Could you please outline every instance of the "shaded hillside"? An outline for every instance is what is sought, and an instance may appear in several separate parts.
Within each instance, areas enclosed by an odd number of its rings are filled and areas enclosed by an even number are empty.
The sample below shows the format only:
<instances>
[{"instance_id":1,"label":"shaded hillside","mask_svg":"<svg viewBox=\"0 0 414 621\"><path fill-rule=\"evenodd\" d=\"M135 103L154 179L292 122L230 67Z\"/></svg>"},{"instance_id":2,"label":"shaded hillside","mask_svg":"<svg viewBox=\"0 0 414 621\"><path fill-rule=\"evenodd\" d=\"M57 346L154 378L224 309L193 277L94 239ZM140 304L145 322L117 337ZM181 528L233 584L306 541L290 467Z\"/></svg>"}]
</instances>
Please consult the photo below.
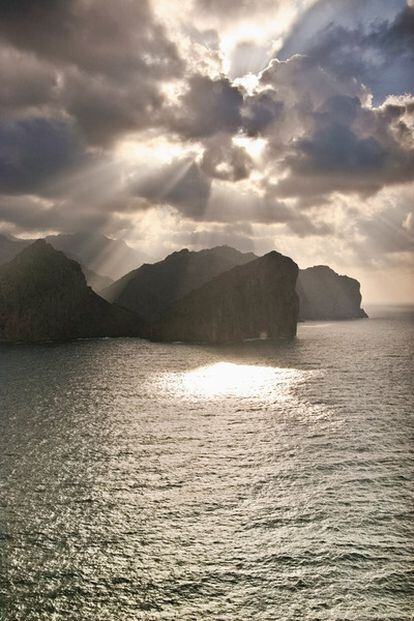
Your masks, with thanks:
<instances>
[{"instance_id":1,"label":"shaded hillside","mask_svg":"<svg viewBox=\"0 0 414 621\"><path fill-rule=\"evenodd\" d=\"M104 298L111 302L115 302L137 313L144 318L151 320L159 319L175 301L181 298L191 291L198 288L216 276L238 265L242 265L255 259L255 255L251 253L242 253L227 246L222 246L195 252L186 249L175 252L162 261L154 264L145 264L126 275L101 293Z\"/></svg>"},{"instance_id":2,"label":"shaded hillside","mask_svg":"<svg viewBox=\"0 0 414 621\"><path fill-rule=\"evenodd\" d=\"M364 318L368 316L361 307L360 283L356 280L347 276L339 275L327 266L316 266L300 271L297 286L297 290L299 297L299 320L335 320Z\"/></svg>"},{"instance_id":3,"label":"shaded hillside","mask_svg":"<svg viewBox=\"0 0 414 621\"><path fill-rule=\"evenodd\" d=\"M298 301L295 289L298 267L291 259L275 252L272 252L262 257L231 269L211 280L198 289L191 292L174 304L163 319L146 327L144 335L152 340L163 341L205 342L213 344L236 343L255 338L291 338L295 336L298 312Z\"/></svg>"},{"instance_id":4,"label":"shaded hillside","mask_svg":"<svg viewBox=\"0 0 414 621\"><path fill-rule=\"evenodd\" d=\"M9 262L25 248L34 242L36 240L30 239L25 239L17 238L12 236L0 235L0 265ZM74 247L75 252L64 253L69 257L80 263L88 284L90 286L97 292L111 285L113 280L107 276L103 276L95 271L84 266L81 260L76 255L76 247ZM59 243L51 244L52 246L59 245ZM56 240L56 235L52 238Z\"/></svg>"},{"instance_id":5,"label":"shaded hillside","mask_svg":"<svg viewBox=\"0 0 414 621\"><path fill-rule=\"evenodd\" d=\"M28 342L50 340L64 340L82 337L121 336L137 334L139 322L135 316L126 310L110 304L101 298L88 287L80 266L43 240L38 240L26 248L10 262L0 267L0 341L23 341Z\"/></svg>"}]
</instances>

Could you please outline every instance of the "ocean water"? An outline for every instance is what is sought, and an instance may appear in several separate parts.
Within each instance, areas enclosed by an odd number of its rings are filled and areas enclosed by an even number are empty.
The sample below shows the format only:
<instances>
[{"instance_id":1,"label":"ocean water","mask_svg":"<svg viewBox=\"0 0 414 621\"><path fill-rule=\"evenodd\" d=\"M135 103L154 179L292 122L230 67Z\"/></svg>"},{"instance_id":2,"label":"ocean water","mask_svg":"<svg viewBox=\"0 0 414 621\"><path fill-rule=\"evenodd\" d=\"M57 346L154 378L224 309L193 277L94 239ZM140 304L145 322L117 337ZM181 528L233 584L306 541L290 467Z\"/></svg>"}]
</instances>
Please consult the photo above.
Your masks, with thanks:
<instances>
[{"instance_id":1,"label":"ocean water","mask_svg":"<svg viewBox=\"0 0 414 621\"><path fill-rule=\"evenodd\" d=\"M152 344L133 339L81 341L62 345L0 347L0 619L10 621L260 620L267 621L301 620L408 621L414 612L413 365L414 343L414 312L409 309L377 310L371 320L301 324L296 342L278 344L252 343L236 348L217 349L198 346Z\"/></svg>"}]
</instances>

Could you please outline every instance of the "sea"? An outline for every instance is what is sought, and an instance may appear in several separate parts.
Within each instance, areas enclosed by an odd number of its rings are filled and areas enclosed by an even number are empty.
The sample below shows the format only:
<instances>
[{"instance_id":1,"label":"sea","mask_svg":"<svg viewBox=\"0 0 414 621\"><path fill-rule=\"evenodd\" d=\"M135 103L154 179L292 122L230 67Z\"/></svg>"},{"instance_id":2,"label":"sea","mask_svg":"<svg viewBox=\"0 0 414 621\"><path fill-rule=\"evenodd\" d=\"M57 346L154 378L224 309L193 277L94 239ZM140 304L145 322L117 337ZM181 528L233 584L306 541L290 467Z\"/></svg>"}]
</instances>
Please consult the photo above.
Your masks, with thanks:
<instances>
[{"instance_id":1,"label":"sea","mask_svg":"<svg viewBox=\"0 0 414 621\"><path fill-rule=\"evenodd\" d=\"M302 323L294 342L253 342L235 347L218 348L180 344L154 344L137 339L84 340L63 344L0 346L0 620L5 621L204 621L317 621L408 621L414 618L414 308L370 308L370 320Z\"/></svg>"}]
</instances>

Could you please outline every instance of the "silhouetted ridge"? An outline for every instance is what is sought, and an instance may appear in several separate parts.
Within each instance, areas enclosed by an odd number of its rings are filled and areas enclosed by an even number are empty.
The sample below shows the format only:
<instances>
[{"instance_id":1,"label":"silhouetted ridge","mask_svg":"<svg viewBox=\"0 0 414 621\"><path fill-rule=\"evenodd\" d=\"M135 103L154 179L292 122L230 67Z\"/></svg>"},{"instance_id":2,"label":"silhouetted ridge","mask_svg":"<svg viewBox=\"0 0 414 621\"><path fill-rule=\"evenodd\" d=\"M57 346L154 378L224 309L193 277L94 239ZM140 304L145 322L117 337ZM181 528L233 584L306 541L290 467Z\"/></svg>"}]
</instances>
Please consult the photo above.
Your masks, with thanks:
<instances>
[{"instance_id":1,"label":"silhouetted ridge","mask_svg":"<svg viewBox=\"0 0 414 621\"><path fill-rule=\"evenodd\" d=\"M357 280L344 275L340 275L327 266L319 265L299 271L297 287L299 298L299 320L333 320L367 318L366 312L361 308L361 301L360 284Z\"/></svg>"},{"instance_id":2,"label":"silhouetted ridge","mask_svg":"<svg viewBox=\"0 0 414 621\"><path fill-rule=\"evenodd\" d=\"M138 333L139 322L135 316L126 310L110 304L101 298L88 287L80 265L75 261L69 259L61 252L57 251L49 244L43 240L38 240L25 249L10 262L0 267L0 341L29 341L62 340L84 337L115 336L126 336Z\"/></svg>"},{"instance_id":3,"label":"silhouetted ridge","mask_svg":"<svg viewBox=\"0 0 414 621\"><path fill-rule=\"evenodd\" d=\"M267 255L231 269L214 278L198 289L191 292L173 304L163 319L145 327L144 335L152 340L217 343L237 343L248 339L263 338L275 339L295 337L299 302L295 290L298 267L291 259L276 252L272 252Z\"/></svg>"},{"instance_id":4,"label":"silhouetted ridge","mask_svg":"<svg viewBox=\"0 0 414 621\"><path fill-rule=\"evenodd\" d=\"M99 262L105 258L105 254L104 250L106 247L106 255L111 254L113 241L101 236L100 250L95 246L90 256L86 253L82 251L79 236L75 235L50 236L45 240L58 250L64 251L67 257L72 259L80 263L88 284L97 292L111 285L113 281L110 277L102 275L95 270L88 267L88 265L101 266ZM34 240L30 239L22 239L10 236L0 234L0 265L10 261L15 257L26 247L32 244ZM80 238L87 249L88 244L88 236L85 235ZM135 264L138 262L138 255L133 255ZM114 264L117 260L117 256L114 256ZM79 249L79 255L76 253ZM125 267L128 269L128 263Z\"/></svg>"},{"instance_id":5,"label":"silhouetted ridge","mask_svg":"<svg viewBox=\"0 0 414 621\"><path fill-rule=\"evenodd\" d=\"M228 246L221 246L210 249L203 250L196 252L185 249L172 253L163 260L154 264L144 264L139 268L127 274L102 292L102 296L110 302L115 302L149 320L159 319L166 313L173 303L191 291L198 288L216 276L238 265L244 264L255 259L255 255L251 253L242 253Z\"/></svg>"}]
</instances>

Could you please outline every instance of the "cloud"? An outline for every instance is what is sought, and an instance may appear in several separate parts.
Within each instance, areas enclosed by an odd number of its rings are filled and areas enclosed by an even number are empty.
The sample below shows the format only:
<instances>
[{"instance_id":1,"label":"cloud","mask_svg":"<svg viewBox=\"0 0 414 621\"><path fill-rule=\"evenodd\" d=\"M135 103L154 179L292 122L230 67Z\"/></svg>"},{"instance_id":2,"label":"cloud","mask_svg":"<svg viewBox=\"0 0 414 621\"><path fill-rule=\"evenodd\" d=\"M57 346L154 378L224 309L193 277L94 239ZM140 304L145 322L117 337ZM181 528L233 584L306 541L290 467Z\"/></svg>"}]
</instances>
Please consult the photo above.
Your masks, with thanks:
<instances>
[{"instance_id":1,"label":"cloud","mask_svg":"<svg viewBox=\"0 0 414 621\"><path fill-rule=\"evenodd\" d=\"M279 183L279 192L280 196L318 195L341 191L345 193L358 193L365 196L378 192L382 187L411 182L414 178L414 142L405 139L404 127L410 133L408 127L402 119L412 107L410 106L393 107L392 111L386 106L382 109L365 109L360 105L348 119L346 125L346 114L339 123L335 118L341 119L341 114L335 115L335 108L329 112L318 117L314 131L308 135L295 141L286 161L289 168L289 175Z\"/></svg>"},{"instance_id":2,"label":"cloud","mask_svg":"<svg viewBox=\"0 0 414 621\"><path fill-rule=\"evenodd\" d=\"M8 194L20 194L41 192L46 183L58 175L69 171L86 160L86 155L82 143L73 127L62 120L50 118L34 117L16 120L4 121L0 124L0 192Z\"/></svg>"},{"instance_id":3,"label":"cloud","mask_svg":"<svg viewBox=\"0 0 414 621\"><path fill-rule=\"evenodd\" d=\"M202 139L220 132L236 133L241 123L241 110L243 103L243 96L239 89L231 84L230 80L224 77L213 79L205 75L194 75L189 78L187 91L181 97L177 106L173 109L170 124L171 129L185 138L196 139Z\"/></svg>"},{"instance_id":4,"label":"cloud","mask_svg":"<svg viewBox=\"0 0 414 621\"><path fill-rule=\"evenodd\" d=\"M105 0L47 0L40 2L29 2L25 0L0 2L0 35L12 51L3 51L0 56L0 66L7 66L7 94L10 108L15 103L20 106L31 97L31 106L43 104L69 114L92 143L107 145L125 133L150 126L154 116L164 103L163 82L179 78L183 74L184 64L175 45L169 38L164 28L155 16L148 0L123 0L119 4ZM15 78L12 74L13 61L19 69Z\"/></svg>"},{"instance_id":5,"label":"cloud","mask_svg":"<svg viewBox=\"0 0 414 621\"><path fill-rule=\"evenodd\" d=\"M256 136L264 133L266 129L276 121L281 118L284 110L284 102L279 99L278 91L267 89L256 93L253 95L246 97L242 112L243 120L243 127L248 136Z\"/></svg>"},{"instance_id":6,"label":"cloud","mask_svg":"<svg viewBox=\"0 0 414 621\"><path fill-rule=\"evenodd\" d=\"M73 65L89 73L98 73L110 76L118 81L123 79L133 72L157 78L180 73L182 69L182 62L177 53L176 47L168 38L162 25L156 20L148 0L123 0L116 4L107 0L42 0L42 2L33 2L29 0L7 0L0 5L0 34L17 48L30 51L41 57L62 65Z\"/></svg>"},{"instance_id":7,"label":"cloud","mask_svg":"<svg viewBox=\"0 0 414 621\"><path fill-rule=\"evenodd\" d=\"M96 228L117 236L121 231L142 243L172 249L184 243L204 245L222 240L263 251L276 247L295 254L300 247L306 260L362 261L363 251L399 260L400 254L412 252L413 204L383 197L404 197L414 182L414 98L411 78L414 73L413 6L402 0L303 0L294 3L287 0L183 0L179 9L167 0L41 0L5 0L0 3L0 222L12 232L37 234L47 230L71 232Z\"/></svg>"},{"instance_id":8,"label":"cloud","mask_svg":"<svg viewBox=\"0 0 414 621\"><path fill-rule=\"evenodd\" d=\"M0 50L0 70L1 78L0 101L0 112L4 115L16 116L21 113L38 113L45 107L52 105L55 99L58 82L58 76L53 67L40 61L35 57L21 52L9 46L2 46Z\"/></svg>"},{"instance_id":9,"label":"cloud","mask_svg":"<svg viewBox=\"0 0 414 621\"><path fill-rule=\"evenodd\" d=\"M258 110L262 112L256 116L262 123L256 123L255 133L267 140L267 173L279 177L277 196L282 197L314 197L318 200L337 191L369 195L388 185L407 183L414 179L413 100L411 96L389 99L381 106L374 108L366 89L353 79L340 79L328 70L320 67L305 56L295 56L286 61L273 60L262 74L255 92L244 100L248 110ZM247 120L245 131L253 134L251 125L256 115L245 111L244 116Z\"/></svg>"},{"instance_id":10,"label":"cloud","mask_svg":"<svg viewBox=\"0 0 414 621\"><path fill-rule=\"evenodd\" d=\"M0 196L0 222L10 233L20 234L29 232L39 236L52 231L72 233L76 231L92 232L109 230L113 235L124 229L127 223L126 219L118 218L113 218L112 214L107 212L92 205L78 204L69 200L55 203L48 201L44 201L30 195L22 195L18 196Z\"/></svg>"},{"instance_id":11,"label":"cloud","mask_svg":"<svg viewBox=\"0 0 414 621\"><path fill-rule=\"evenodd\" d=\"M216 136L206 143L206 147L201 162L201 168L209 177L224 180L235 182L247 178L254 167L254 162L244 148L233 144L230 136L225 134Z\"/></svg>"},{"instance_id":12,"label":"cloud","mask_svg":"<svg viewBox=\"0 0 414 621\"><path fill-rule=\"evenodd\" d=\"M109 147L123 135L129 132L135 132L156 125L159 112L164 102L164 97L156 84L146 80L133 81L125 85L120 85L103 77L85 74L75 70L70 70L65 73L65 78L62 84L60 96L62 105L68 114L75 119L87 141L93 145Z\"/></svg>"},{"instance_id":13,"label":"cloud","mask_svg":"<svg viewBox=\"0 0 414 621\"><path fill-rule=\"evenodd\" d=\"M362 3L357 0L346 2L322 0L309 10L298 23L278 54L279 58L286 59L297 53L304 54L315 64L327 69L341 79L355 79L369 87L378 103L390 95L404 94L412 89L412 76L414 72L414 7L407 6L404 0L370 0Z\"/></svg>"},{"instance_id":14,"label":"cloud","mask_svg":"<svg viewBox=\"0 0 414 621\"><path fill-rule=\"evenodd\" d=\"M221 0L196 0L196 4L203 12L230 19L232 19L238 15L243 15L247 16L254 12L273 12L278 6L283 4L283 1L279 0L227 0L224 2Z\"/></svg>"}]
</instances>

